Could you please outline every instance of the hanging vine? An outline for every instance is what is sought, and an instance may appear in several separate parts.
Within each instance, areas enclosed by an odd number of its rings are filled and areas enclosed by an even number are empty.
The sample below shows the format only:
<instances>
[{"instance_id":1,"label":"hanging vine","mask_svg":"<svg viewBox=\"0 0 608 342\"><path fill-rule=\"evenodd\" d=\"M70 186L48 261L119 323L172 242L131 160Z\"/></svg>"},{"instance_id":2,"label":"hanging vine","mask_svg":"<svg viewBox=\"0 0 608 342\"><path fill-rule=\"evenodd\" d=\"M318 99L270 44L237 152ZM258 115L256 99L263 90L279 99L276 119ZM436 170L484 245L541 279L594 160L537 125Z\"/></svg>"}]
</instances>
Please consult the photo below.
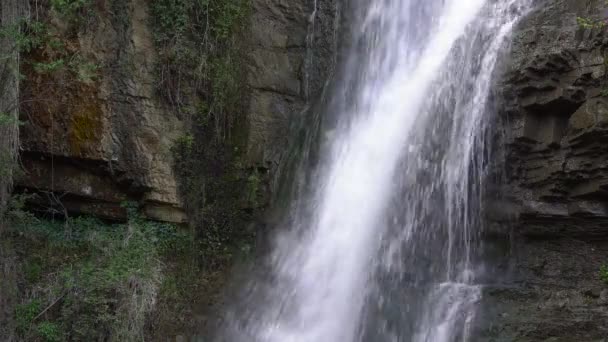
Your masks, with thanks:
<instances>
[{"instance_id":1,"label":"hanging vine","mask_svg":"<svg viewBox=\"0 0 608 342\"><path fill-rule=\"evenodd\" d=\"M19 89L20 75L19 70L21 26L27 18L28 12L28 2L21 0L0 0L0 27L3 33L0 37L0 163L0 229L4 214L11 192L16 165L19 140Z\"/></svg>"}]
</instances>

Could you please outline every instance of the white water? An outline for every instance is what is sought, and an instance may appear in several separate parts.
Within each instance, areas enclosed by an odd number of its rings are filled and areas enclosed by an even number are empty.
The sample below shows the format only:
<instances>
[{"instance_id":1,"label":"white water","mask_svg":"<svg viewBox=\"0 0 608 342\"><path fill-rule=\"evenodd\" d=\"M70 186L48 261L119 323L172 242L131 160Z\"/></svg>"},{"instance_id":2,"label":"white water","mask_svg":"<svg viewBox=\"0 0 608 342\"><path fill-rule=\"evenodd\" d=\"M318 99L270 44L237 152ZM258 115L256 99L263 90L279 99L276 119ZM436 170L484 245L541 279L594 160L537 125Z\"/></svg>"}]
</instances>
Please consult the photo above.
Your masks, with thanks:
<instances>
[{"instance_id":1,"label":"white water","mask_svg":"<svg viewBox=\"0 0 608 342\"><path fill-rule=\"evenodd\" d=\"M471 172L479 178L483 172L476 161L479 145L483 143L484 117L493 72L500 49L523 11L525 0L377 0L362 4L361 28L353 38L365 41L366 50L355 52L350 64L356 66L357 86L344 105L332 144L324 159L326 163L318 173L312 198L295 202L309 207L292 222L293 227L278 236L271 264L270 281L251 283L252 297L262 288L267 297L252 298L249 309L233 314L228 341L300 342L405 341L433 342L466 340L481 293L479 285L474 284L479 263L473 259L479 204L481 186L478 179L470 179ZM402 319L414 327L406 332L389 328L391 318L385 318L384 307L395 299L375 278L386 274L388 281L403 281L403 274L427 273L416 262L423 244L440 249L430 259L432 268L442 270L427 279L425 290L411 298L412 302L423 297L421 310ZM430 165L417 144L430 139L433 133L443 139L440 162ZM434 169L434 179L427 184L401 179L427 170ZM431 194L440 193L445 205L430 216L425 212L431 204ZM447 131L439 131L434 110L449 112ZM396 199L396 189L406 189L406 196ZM377 304L379 309L372 314L370 307Z\"/></svg>"}]
</instances>

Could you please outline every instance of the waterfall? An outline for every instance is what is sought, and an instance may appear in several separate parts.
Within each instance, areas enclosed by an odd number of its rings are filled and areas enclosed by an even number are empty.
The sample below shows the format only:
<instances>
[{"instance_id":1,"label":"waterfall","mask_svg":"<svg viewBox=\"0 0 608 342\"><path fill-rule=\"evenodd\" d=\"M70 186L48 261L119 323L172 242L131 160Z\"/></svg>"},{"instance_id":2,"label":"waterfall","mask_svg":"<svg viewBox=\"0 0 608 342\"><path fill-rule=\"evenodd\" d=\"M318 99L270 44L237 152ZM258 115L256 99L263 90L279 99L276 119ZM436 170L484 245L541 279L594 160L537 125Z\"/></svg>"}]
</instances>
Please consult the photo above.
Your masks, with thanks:
<instances>
[{"instance_id":1,"label":"waterfall","mask_svg":"<svg viewBox=\"0 0 608 342\"><path fill-rule=\"evenodd\" d=\"M318 168L310 178L312 191L297 198L284 228L280 229L268 262L245 288L241 303L230 312L220 339L225 341L296 342L407 341L432 342L469 340L481 292L481 280L484 270L481 239L484 177L490 166L492 116L488 104L492 75L500 53L515 24L527 11L529 0L360 0L353 3L352 50L330 108L338 120Z\"/></svg>"}]
</instances>

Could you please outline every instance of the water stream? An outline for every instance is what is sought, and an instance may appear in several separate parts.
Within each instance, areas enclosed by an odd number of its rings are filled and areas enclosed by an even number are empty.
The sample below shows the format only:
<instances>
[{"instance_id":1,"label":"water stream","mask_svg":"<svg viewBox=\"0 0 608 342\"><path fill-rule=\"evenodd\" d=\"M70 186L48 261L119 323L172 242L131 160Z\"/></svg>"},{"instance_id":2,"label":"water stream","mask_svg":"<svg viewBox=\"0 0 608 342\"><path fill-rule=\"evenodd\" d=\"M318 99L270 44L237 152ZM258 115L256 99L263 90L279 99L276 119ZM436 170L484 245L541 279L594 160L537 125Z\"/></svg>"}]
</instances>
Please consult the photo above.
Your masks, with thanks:
<instances>
[{"instance_id":1,"label":"water stream","mask_svg":"<svg viewBox=\"0 0 608 342\"><path fill-rule=\"evenodd\" d=\"M232 342L307 342L402 341L433 342L469 340L480 298L484 266L481 241L484 180L490 166L492 116L488 106L492 77L500 52L505 46L514 25L528 9L528 0L360 0L353 5L352 51L333 102L338 104L331 108L338 121L323 151L320 166L314 173L312 191L297 198L286 224L277 236L267 267L246 285L240 305L229 313L227 326L219 339Z\"/></svg>"}]
</instances>

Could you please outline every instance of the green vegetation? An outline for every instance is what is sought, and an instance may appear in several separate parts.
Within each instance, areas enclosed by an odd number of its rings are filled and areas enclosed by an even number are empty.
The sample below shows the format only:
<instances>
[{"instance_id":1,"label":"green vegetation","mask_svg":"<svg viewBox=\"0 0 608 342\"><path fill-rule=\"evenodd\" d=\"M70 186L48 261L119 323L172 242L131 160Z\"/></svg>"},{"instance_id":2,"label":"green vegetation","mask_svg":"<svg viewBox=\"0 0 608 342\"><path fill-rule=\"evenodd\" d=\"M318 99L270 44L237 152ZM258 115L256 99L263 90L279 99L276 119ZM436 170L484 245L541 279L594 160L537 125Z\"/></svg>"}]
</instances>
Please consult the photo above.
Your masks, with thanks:
<instances>
[{"instance_id":1,"label":"green vegetation","mask_svg":"<svg viewBox=\"0 0 608 342\"><path fill-rule=\"evenodd\" d=\"M599 20L581 17L577 17L577 22L580 27L585 29L602 28L606 26L606 22L603 20Z\"/></svg>"},{"instance_id":2,"label":"green vegetation","mask_svg":"<svg viewBox=\"0 0 608 342\"><path fill-rule=\"evenodd\" d=\"M43 309L41 300L36 299L17 306L15 312L17 327L17 333L23 336L35 336L45 342L58 342L63 341L60 328L57 324L49 321L44 321L36 322L36 320Z\"/></svg>"},{"instance_id":3,"label":"green vegetation","mask_svg":"<svg viewBox=\"0 0 608 342\"><path fill-rule=\"evenodd\" d=\"M158 90L167 105L176 111L191 125L192 131L176 140L173 150L176 172L180 181L180 189L189 214L197 225L197 242L200 250L199 261L206 272L211 273L224 268L235 255L249 252L254 235L253 229L246 228L252 220L253 210L258 206L257 195L262 184L262 175L257 172L245 169L239 161L243 150L238 117L243 117L245 74L244 54L237 38L245 32L250 10L250 0L152 0L151 5L151 23L159 56L157 68Z\"/></svg>"},{"instance_id":4,"label":"green vegetation","mask_svg":"<svg viewBox=\"0 0 608 342\"><path fill-rule=\"evenodd\" d=\"M247 198L250 205L254 207L258 205L257 200L258 194L260 189L261 181L259 173L256 169L250 175L247 180L248 181L248 185Z\"/></svg>"},{"instance_id":5,"label":"green vegetation","mask_svg":"<svg viewBox=\"0 0 608 342\"><path fill-rule=\"evenodd\" d=\"M60 17L74 28L77 29L84 23L90 19L92 15L91 12L91 0L50 0L51 7Z\"/></svg>"},{"instance_id":6,"label":"green vegetation","mask_svg":"<svg viewBox=\"0 0 608 342\"><path fill-rule=\"evenodd\" d=\"M184 134L177 139L176 144L176 149L180 151L183 153L188 154L192 149L194 142L194 137L190 134Z\"/></svg>"},{"instance_id":7,"label":"green vegetation","mask_svg":"<svg viewBox=\"0 0 608 342\"><path fill-rule=\"evenodd\" d=\"M17 166L10 150L7 150L6 146L0 146L0 179L12 178L16 170ZM7 129L18 126L22 123L11 114L0 112L0 133ZM0 209L0 214L2 211Z\"/></svg>"},{"instance_id":8,"label":"green vegetation","mask_svg":"<svg viewBox=\"0 0 608 342\"><path fill-rule=\"evenodd\" d=\"M86 60L79 55L67 49L65 41L61 39L57 29L48 24L50 20L43 16L35 16L36 20L29 20L24 13L22 17L13 18L0 26L0 39L10 43L4 45L0 57L5 71L3 87L11 90L4 92L1 99L0 118L0 215L4 212L10 193L15 172L17 171L16 154L19 143L17 134L19 122L19 112L22 103L31 103L38 100L32 98L41 94L35 94L32 87L20 87L19 81L29 79L22 72L29 76L33 74L52 74L58 72L67 71L70 77L64 77L65 73L53 80L52 88L59 86L66 86L74 81L88 83L95 77L97 69L96 65ZM53 10L58 13L63 20L80 20L81 15L80 11L85 10L89 4L89 0L51 0L50 5ZM21 93L21 89L29 89ZM29 90L31 94L25 96ZM48 101L47 97L42 101Z\"/></svg>"},{"instance_id":9,"label":"green vegetation","mask_svg":"<svg viewBox=\"0 0 608 342\"><path fill-rule=\"evenodd\" d=\"M68 64L69 68L80 82L87 83L94 81L98 75L100 67L95 63L90 62L78 54L74 54L70 60Z\"/></svg>"},{"instance_id":10,"label":"green vegetation","mask_svg":"<svg viewBox=\"0 0 608 342\"><path fill-rule=\"evenodd\" d=\"M22 252L23 265L24 301L14 310L18 336L26 340L58 341L73 340L104 340L129 341L142 340L145 320L153 310L159 291L163 286L163 258L173 258L177 254L189 252L191 236L170 225L147 221L138 215L135 206L129 204L130 220L124 224L106 224L91 218L70 218L65 221L50 221L39 219L21 210L23 201L16 200L8 214L10 225L8 236Z\"/></svg>"},{"instance_id":11,"label":"green vegetation","mask_svg":"<svg viewBox=\"0 0 608 342\"><path fill-rule=\"evenodd\" d=\"M601 18L581 17L577 17L576 19L579 26L580 27L584 29L601 29L605 27L608 22L608 18ZM603 1L603 6L608 6L608 0Z\"/></svg>"},{"instance_id":12,"label":"green vegetation","mask_svg":"<svg viewBox=\"0 0 608 342\"><path fill-rule=\"evenodd\" d=\"M90 0L51 0L51 5L53 9L62 15L74 15L85 8L90 5Z\"/></svg>"},{"instance_id":13,"label":"green vegetation","mask_svg":"<svg viewBox=\"0 0 608 342\"><path fill-rule=\"evenodd\" d=\"M158 53L157 66L158 90L168 107L178 112L193 130L176 140L174 148L176 170L181 180L180 188L195 226L188 234L174 226L143 220L134 205L128 205L129 219L126 224L107 223L88 217L67 217L63 220L49 220L36 217L25 211L23 197L14 198L6 216L8 229L1 233L3 239L16 248L19 266L19 302L14 312L18 338L22 340L39 341L99 340L130 341L143 340L144 322L154 322L157 316L177 317L202 295L207 301L217 290L227 266L236 256L250 253L254 232L250 225L264 180L263 171L243 168L240 154L243 150L238 120L243 114L245 64L237 38L245 31L250 0L152 0L150 4L151 24ZM61 82L62 91L70 91L96 79L100 67L85 57L74 42L75 32L86 29L93 14L90 0L52 0L44 3L53 18L68 25L56 25L46 16L0 29L0 37L10 37L23 55L21 71L40 82ZM114 22L124 23L125 32L130 24L125 2L114 0L110 2ZM16 124L14 117L0 114L0 124Z\"/></svg>"},{"instance_id":14,"label":"green vegetation","mask_svg":"<svg viewBox=\"0 0 608 342\"><path fill-rule=\"evenodd\" d=\"M231 261L234 256L248 250L255 234L247 225L252 221L251 214L242 208L248 204L250 198L255 201L254 197L248 197L254 186L259 186L255 177L249 180L246 172L235 167L234 158L221 142L214 139L204 144L199 141L193 142L189 139L182 139L174 148L174 153L176 157L176 165L175 169L181 182L180 186L186 208L191 216L193 222L197 223L196 245L199 253L197 257L201 267L207 272L215 272L225 268Z\"/></svg>"},{"instance_id":15,"label":"green vegetation","mask_svg":"<svg viewBox=\"0 0 608 342\"><path fill-rule=\"evenodd\" d=\"M18 120L11 115L6 113L0 112L0 126L6 126L19 125L20 123Z\"/></svg>"},{"instance_id":16,"label":"green vegetation","mask_svg":"<svg viewBox=\"0 0 608 342\"><path fill-rule=\"evenodd\" d=\"M22 62L26 67L30 64L34 71L41 74L47 74L67 70L78 80L86 83L97 77L98 65L86 59L76 52L69 51L55 28L42 21L28 21L22 18L17 24L5 26L0 29L0 38L9 39L15 42L15 48L21 53L34 58L26 58ZM89 0L52 0L52 7L66 20L81 20L82 16L77 13L89 7ZM73 15L74 19L68 17Z\"/></svg>"},{"instance_id":17,"label":"green vegetation","mask_svg":"<svg viewBox=\"0 0 608 342\"><path fill-rule=\"evenodd\" d=\"M38 300L32 300L26 303L18 305L15 310L15 313L17 325L17 332L21 334L27 333L30 329L30 327L36 317L42 310L41 306L41 302Z\"/></svg>"},{"instance_id":18,"label":"green vegetation","mask_svg":"<svg viewBox=\"0 0 608 342\"><path fill-rule=\"evenodd\" d=\"M243 72L239 48L234 39L244 28L249 10L249 0L154 0L151 4L152 24L155 42L159 50L158 77L158 89L167 103L185 115L212 116L218 124L215 129L229 130L230 126L229 114L236 114L240 109L240 89ZM205 109L201 111L200 101L206 103Z\"/></svg>"},{"instance_id":19,"label":"green vegetation","mask_svg":"<svg viewBox=\"0 0 608 342\"><path fill-rule=\"evenodd\" d=\"M43 341L48 342L59 342L63 340L61 336L60 329L58 325L54 323L47 321L43 321L37 325L36 330L37 335L40 336Z\"/></svg>"},{"instance_id":20,"label":"green vegetation","mask_svg":"<svg viewBox=\"0 0 608 342\"><path fill-rule=\"evenodd\" d=\"M608 285L608 265L602 265L600 268L599 276L602 281Z\"/></svg>"},{"instance_id":21,"label":"green vegetation","mask_svg":"<svg viewBox=\"0 0 608 342\"><path fill-rule=\"evenodd\" d=\"M14 42L16 49L21 52L29 52L33 48L41 45L43 35L46 31L46 26L39 22L30 22L24 19L19 19L16 24L2 26L0 29L0 38L9 40Z\"/></svg>"},{"instance_id":22,"label":"green vegetation","mask_svg":"<svg viewBox=\"0 0 608 342\"><path fill-rule=\"evenodd\" d=\"M59 59L48 62L34 62L33 65L34 70L38 73L42 74L47 73L51 73L57 71L61 69L65 66L65 63L63 59L59 58Z\"/></svg>"},{"instance_id":23,"label":"green vegetation","mask_svg":"<svg viewBox=\"0 0 608 342\"><path fill-rule=\"evenodd\" d=\"M608 18L604 17L598 19L596 15L592 15L587 17L577 17L576 20L578 24L581 29L589 30L594 29L603 30L607 26L608 22ZM608 97L608 89L605 85L606 81L606 75L608 75L608 56L603 52L604 56L603 60L604 72L604 79L602 83L604 83L603 89L600 92L600 96L604 97ZM608 0L603 0L603 7L608 6Z\"/></svg>"}]
</instances>

